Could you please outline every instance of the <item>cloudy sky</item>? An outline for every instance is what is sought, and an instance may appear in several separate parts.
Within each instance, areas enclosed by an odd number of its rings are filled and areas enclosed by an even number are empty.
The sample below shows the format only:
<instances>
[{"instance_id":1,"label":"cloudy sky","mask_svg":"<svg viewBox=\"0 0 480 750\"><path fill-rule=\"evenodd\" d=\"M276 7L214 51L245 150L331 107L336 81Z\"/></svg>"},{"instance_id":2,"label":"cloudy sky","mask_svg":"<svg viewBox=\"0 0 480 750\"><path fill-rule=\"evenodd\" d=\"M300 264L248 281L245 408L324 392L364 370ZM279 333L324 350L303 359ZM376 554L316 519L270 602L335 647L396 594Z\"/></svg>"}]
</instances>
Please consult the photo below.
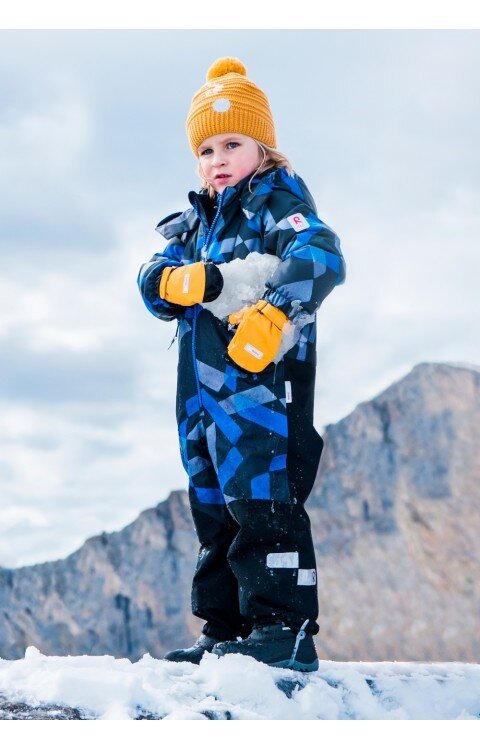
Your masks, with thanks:
<instances>
[{"instance_id":1,"label":"cloudy sky","mask_svg":"<svg viewBox=\"0 0 480 750\"><path fill-rule=\"evenodd\" d=\"M187 191L200 186L183 128L192 94L203 84L208 66L219 56L232 55L244 60L249 75L267 92L275 119L279 144L316 198L319 216L339 234L347 266L347 281L324 302L319 318L316 426L321 431L425 360L478 363L480 202L479 123L480 44L477 31L160 31L1 32L0 39L0 565L17 566L65 556L93 534L118 529L186 483L178 452L175 417L176 345L167 349L176 326L158 321L146 311L135 284L139 266L162 246L163 239L153 231L160 218L187 207Z\"/></svg>"}]
</instances>

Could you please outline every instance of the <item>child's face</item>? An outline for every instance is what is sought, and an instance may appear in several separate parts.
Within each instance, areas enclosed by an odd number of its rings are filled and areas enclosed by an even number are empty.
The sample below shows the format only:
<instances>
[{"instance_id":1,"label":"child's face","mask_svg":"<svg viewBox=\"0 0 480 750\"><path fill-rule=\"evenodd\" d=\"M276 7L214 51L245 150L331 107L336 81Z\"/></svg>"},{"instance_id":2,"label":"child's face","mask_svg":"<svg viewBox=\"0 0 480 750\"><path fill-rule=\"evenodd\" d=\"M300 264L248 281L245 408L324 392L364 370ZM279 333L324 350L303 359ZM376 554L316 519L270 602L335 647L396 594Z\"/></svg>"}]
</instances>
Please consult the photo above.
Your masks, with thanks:
<instances>
[{"instance_id":1,"label":"child's face","mask_svg":"<svg viewBox=\"0 0 480 750\"><path fill-rule=\"evenodd\" d=\"M262 161L262 154L255 140L248 136L235 133L226 133L208 137L198 148L200 170L205 180L219 193L223 192L226 186L235 186L238 182L256 169Z\"/></svg>"}]
</instances>

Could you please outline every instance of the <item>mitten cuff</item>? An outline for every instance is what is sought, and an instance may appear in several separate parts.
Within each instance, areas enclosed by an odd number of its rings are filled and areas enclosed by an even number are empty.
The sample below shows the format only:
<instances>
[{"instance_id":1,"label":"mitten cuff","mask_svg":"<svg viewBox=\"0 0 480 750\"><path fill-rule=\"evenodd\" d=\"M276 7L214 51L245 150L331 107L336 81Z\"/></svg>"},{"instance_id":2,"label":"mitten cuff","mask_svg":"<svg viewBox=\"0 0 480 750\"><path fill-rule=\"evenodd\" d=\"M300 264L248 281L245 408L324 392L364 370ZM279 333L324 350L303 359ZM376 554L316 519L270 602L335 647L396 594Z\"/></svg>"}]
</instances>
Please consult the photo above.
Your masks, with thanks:
<instances>
[{"instance_id":1,"label":"mitten cuff","mask_svg":"<svg viewBox=\"0 0 480 750\"><path fill-rule=\"evenodd\" d=\"M219 296L223 288L224 282L222 274L218 266L211 262L207 262L205 265L205 290L203 302L212 302Z\"/></svg>"},{"instance_id":2,"label":"mitten cuff","mask_svg":"<svg viewBox=\"0 0 480 750\"><path fill-rule=\"evenodd\" d=\"M264 315L282 332L284 326L288 319L285 313L281 310L267 301L268 300L262 300L258 302L256 306L259 312Z\"/></svg>"}]
</instances>

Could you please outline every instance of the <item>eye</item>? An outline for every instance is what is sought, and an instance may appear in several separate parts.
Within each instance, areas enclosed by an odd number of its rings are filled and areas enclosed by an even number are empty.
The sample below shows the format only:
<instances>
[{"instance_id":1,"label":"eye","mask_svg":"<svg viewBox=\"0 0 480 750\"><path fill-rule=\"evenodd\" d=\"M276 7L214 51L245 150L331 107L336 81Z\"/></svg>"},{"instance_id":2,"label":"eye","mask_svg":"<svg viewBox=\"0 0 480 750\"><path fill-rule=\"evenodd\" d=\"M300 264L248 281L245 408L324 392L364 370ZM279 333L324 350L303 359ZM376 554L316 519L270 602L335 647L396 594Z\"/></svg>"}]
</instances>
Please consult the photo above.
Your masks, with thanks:
<instances>
[{"instance_id":1,"label":"eye","mask_svg":"<svg viewBox=\"0 0 480 750\"><path fill-rule=\"evenodd\" d=\"M203 150L200 153L201 156L205 155L207 152L212 150L211 148L207 148Z\"/></svg>"},{"instance_id":2,"label":"eye","mask_svg":"<svg viewBox=\"0 0 480 750\"><path fill-rule=\"evenodd\" d=\"M231 141L227 143L227 147L231 146L235 146L234 147L241 145L237 142Z\"/></svg>"}]
</instances>

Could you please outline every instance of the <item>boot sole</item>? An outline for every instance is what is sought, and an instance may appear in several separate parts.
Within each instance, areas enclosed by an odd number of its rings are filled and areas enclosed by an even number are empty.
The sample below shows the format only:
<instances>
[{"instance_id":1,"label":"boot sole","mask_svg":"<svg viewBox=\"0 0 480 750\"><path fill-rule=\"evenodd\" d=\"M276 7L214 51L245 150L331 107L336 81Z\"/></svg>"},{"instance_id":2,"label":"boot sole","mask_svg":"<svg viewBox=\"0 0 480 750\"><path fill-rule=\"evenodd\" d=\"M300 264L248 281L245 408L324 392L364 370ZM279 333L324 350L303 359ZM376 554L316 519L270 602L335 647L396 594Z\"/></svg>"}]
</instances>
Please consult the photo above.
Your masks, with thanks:
<instances>
[{"instance_id":1,"label":"boot sole","mask_svg":"<svg viewBox=\"0 0 480 750\"><path fill-rule=\"evenodd\" d=\"M303 663L296 660L294 660L292 664L289 659L272 663L263 661L250 654L254 658L261 663L268 664L266 666L291 669L295 671L310 672L317 671L319 668L319 660L317 659L308 664ZM222 657L228 655L228 652L225 653L214 650L212 652L214 655Z\"/></svg>"},{"instance_id":2,"label":"boot sole","mask_svg":"<svg viewBox=\"0 0 480 750\"><path fill-rule=\"evenodd\" d=\"M199 665L202 657L203 657L203 653L201 658L197 658L192 659L190 658L167 658L165 655L162 660L166 661L170 663L189 663L197 665Z\"/></svg>"},{"instance_id":3,"label":"boot sole","mask_svg":"<svg viewBox=\"0 0 480 750\"><path fill-rule=\"evenodd\" d=\"M284 668L288 668L296 671L309 672L317 671L319 668L319 661L317 658L315 661L309 664L305 664L294 660L291 664L290 660L286 660L274 663L270 663L269 666L274 667Z\"/></svg>"},{"instance_id":4,"label":"boot sole","mask_svg":"<svg viewBox=\"0 0 480 750\"><path fill-rule=\"evenodd\" d=\"M193 656L186 654L180 654L175 656L173 652L169 652L162 657L162 659L171 663L190 663L194 664L199 665L201 660L206 652L210 652L206 649L201 654Z\"/></svg>"}]
</instances>

